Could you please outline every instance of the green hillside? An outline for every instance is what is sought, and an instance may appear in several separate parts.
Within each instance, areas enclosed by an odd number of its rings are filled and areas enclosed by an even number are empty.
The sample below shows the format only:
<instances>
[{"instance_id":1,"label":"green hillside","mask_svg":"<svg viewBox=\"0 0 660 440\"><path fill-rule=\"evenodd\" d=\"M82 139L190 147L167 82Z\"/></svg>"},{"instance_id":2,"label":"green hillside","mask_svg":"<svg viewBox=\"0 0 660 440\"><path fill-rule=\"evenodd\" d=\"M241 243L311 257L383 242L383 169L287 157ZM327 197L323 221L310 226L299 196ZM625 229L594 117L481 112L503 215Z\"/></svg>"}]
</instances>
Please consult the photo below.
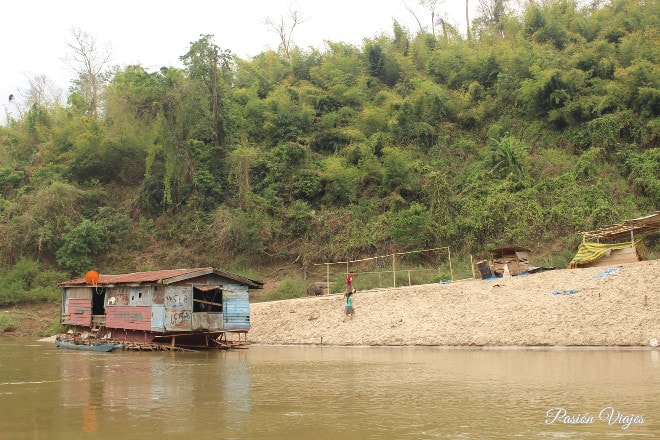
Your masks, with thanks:
<instances>
[{"instance_id":1,"label":"green hillside","mask_svg":"<svg viewBox=\"0 0 660 440\"><path fill-rule=\"evenodd\" d=\"M150 71L141 66L82 72L68 91L65 105L50 100L34 86L23 110L0 130L0 304L11 304L19 298L56 297L49 285L93 268L108 273L179 267L217 266L261 279L267 269L290 264L314 274L318 263L447 246L458 263L486 257L489 247L514 244L532 248L536 263L565 267L582 237L577 233L660 210L660 8L656 0L619 0L590 2L548 0L529 3L523 12L507 12L505 0L490 2L503 7L474 18L469 40L448 26L437 35L412 33L393 22L391 33L365 40L361 47L330 41L325 48L296 48L240 60L211 35L202 35L181 58L184 67ZM657 258L660 247L657 233L646 238L650 257Z\"/></svg>"}]
</instances>

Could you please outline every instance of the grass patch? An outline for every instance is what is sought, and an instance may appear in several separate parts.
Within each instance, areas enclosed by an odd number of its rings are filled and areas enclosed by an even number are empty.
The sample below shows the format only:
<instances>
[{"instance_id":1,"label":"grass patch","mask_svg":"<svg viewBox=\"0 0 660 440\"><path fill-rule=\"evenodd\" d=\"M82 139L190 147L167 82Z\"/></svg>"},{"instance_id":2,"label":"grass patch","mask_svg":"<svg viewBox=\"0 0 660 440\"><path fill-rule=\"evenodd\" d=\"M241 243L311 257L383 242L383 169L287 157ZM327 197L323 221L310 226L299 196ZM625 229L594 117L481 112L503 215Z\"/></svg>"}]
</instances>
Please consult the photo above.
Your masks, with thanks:
<instances>
[{"instance_id":1,"label":"grass patch","mask_svg":"<svg viewBox=\"0 0 660 440\"><path fill-rule=\"evenodd\" d=\"M0 312L0 332L11 332L16 331L19 325L19 321L13 316L8 313L10 312Z\"/></svg>"},{"instance_id":2,"label":"grass patch","mask_svg":"<svg viewBox=\"0 0 660 440\"><path fill-rule=\"evenodd\" d=\"M306 284L305 280L297 278L286 278L274 290L264 297L264 301L271 301L282 300L305 297L306 295Z\"/></svg>"},{"instance_id":3,"label":"grass patch","mask_svg":"<svg viewBox=\"0 0 660 440\"><path fill-rule=\"evenodd\" d=\"M33 303L16 305L9 309L0 312L0 332L7 332L11 331L20 336L50 336L64 330L60 323L60 306L59 302L37 302Z\"/></svg>"}]
</instances>

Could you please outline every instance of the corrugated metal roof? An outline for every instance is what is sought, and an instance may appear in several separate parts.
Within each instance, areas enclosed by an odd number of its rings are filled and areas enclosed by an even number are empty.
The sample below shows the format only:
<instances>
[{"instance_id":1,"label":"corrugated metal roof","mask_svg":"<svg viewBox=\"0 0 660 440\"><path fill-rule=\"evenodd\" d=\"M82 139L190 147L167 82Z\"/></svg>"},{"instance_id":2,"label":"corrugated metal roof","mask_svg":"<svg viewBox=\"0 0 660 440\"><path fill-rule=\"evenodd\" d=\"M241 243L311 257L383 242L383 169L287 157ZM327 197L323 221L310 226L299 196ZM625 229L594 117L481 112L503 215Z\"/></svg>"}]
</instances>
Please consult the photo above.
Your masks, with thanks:
<instances>
[{"instance_id":1,"label":"corrugated metal roof","mask_svg":"<svg viewBox=\"0 0 660 440\"><path fill-rule=\"evenodd\" d=\"M185 280L213 273L249 286L253 288L261 288L264 284L258 281L252 280L224 270L210 267L204 268L174 269L167 270L151 271L112 275L99 274L99 278L96 285L138 284L146 283L169 284L173 282ZM84 278L79 278L59 283L58 287L79 286L88 284Z\"/></svg>"}]
</instances>

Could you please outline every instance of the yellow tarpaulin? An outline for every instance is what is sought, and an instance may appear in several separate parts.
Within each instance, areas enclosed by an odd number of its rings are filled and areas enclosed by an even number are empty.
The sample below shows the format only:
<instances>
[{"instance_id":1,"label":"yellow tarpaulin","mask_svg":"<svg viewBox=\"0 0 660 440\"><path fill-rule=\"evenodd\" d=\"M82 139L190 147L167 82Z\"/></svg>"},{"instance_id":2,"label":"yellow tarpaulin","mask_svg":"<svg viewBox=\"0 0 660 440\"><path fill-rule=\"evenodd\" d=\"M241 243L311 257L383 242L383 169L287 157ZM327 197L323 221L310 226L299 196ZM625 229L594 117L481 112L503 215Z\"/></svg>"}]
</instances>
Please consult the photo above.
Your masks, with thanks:
<instances>
[{"instance_id":1,"label":"yellow tarpaulin","mask_svg":"<svg viewBox=\"0 0 660 440\"><path fill-rule=\"evenodd\" d=\"M615 249L622 249L632 247L632 242L628 242L611 244L607 244L583 242L579 245L578 252L569 264L569 268L576 268L580 265L588 264L599 259L609 251Z\"/></svg>"}]
</instances>

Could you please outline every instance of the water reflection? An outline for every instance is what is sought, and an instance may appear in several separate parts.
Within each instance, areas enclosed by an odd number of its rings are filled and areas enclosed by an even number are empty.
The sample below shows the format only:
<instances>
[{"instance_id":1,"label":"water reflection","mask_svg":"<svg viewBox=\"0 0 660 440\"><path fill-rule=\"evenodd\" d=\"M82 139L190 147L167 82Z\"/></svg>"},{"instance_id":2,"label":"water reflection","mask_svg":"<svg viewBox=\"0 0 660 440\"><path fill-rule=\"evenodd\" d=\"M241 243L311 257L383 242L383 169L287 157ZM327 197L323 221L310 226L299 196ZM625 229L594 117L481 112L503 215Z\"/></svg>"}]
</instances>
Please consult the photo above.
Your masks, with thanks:
<instances>
[{"instance_id":1,"label":"water reflection","mask_svg":"<svg viewBox=\"0 0 660 440\"><path fill-rule=\"evenodd\" d=\"M0 439L83 438L91 433L96 438L185 438L256 439L419 439L590 438L660 438L660 411L657 404L660 387L659 350L495 349L276 347L253 346L246 350L194 353L93 353L60 351L48 346L33 347L27 344L0 342ZM644 415L643 423L612 423L598 418L599 412L608 407L622 415ZM551 408L561 408L565 417L552 420ZM563 423L568 419L583 423Z\"/></svg>"}]
</instances>

